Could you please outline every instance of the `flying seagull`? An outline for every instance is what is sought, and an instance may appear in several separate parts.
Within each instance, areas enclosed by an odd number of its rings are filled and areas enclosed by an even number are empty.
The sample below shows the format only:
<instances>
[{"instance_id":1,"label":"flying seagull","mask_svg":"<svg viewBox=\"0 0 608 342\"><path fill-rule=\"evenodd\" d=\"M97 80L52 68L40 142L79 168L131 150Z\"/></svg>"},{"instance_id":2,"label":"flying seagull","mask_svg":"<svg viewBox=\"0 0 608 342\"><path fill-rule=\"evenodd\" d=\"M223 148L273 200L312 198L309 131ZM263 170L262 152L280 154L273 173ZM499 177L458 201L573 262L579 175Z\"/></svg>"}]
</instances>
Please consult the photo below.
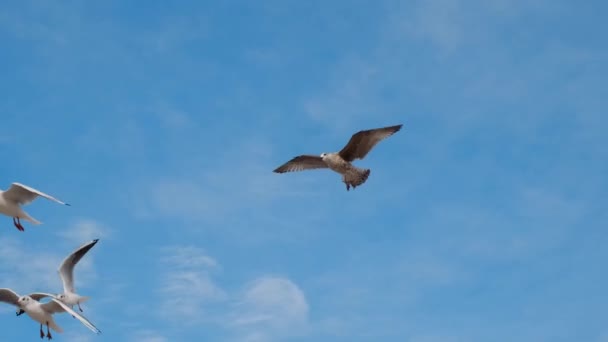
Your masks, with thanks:
<instances>
[{"instance_id":1,"label":"flying seagull","mask_svg":"<svg viewBox=\"0 0 608 342\"><path fill-rule=\"evenodd\" d=\"M0 191L0 213L8 216L13 217L13 222L16 228L21 231L25 231L19 219L23 219L37 225L42 223L27 214L21 207L21 205L27 205L39 196L56 202L60 204L70 206L70 204L61 201L49 195L28 186L18 183L12 183L11 187L5 191Z\"/></svg>"},{"instance_id":2,"label":"flying seagull","mask_svg":"<svg viewBox=\"0 0 608 342\"><path fill-rule=\"evenodd\" d=\"M59 333L63 332L62 328L57 325L52 317L54 313L66 311L78 319L88 328L98 334L102 332L84 317L74 311L62 302L54 295L46 293L33 293L29 295L20 296L10 289L6 288L0 288L0 301L13 305L22 310L31 318L40 324L40 337L44 339L43 325L47 325L47 331L46 336L49 341L52 337L49 328ZM50 297L50 301L44 304L39 302L39 300L46 297Z\"/></svg>"},{"instance_id":3,"label":"flying seagull","mask_svg":"<svg viewBox=\"0 0 608 342\"><path fill-rule=\"evenodd\" d=\"M99 239L95 239L78 248L64 259L59 268L58 271L63 284L64 292L55 296L64 303L72 308L76 304L81 313L83 311L80 304L86 302L90 297L80 295L75 292L74 279L74 269L76 265L85 254L97 243ZM17 312L17 316L23 314L24 310Z\"/></svg>"},{"instance_id":4,"label":"flying seagull","mask_svg":"<svg viewBox=\"0 0 608 342\"><path fill-rule=\"evenodd\" d=\"M314 169L328 168L342 175L342 180L346 185L347 192L352 187L353 189L362 184L366 181L370 174L370 169L364 169L355 167L352 162L357 159L363 159L373 148L377 143L399 131L402 127L402 123L398 125L361 131L352 135L349 141L341 151L332 153L323 153L319 156L313 155L301 155L294 158L272 171L276 173L281 173Z\"/></svg>"}]
</instances>

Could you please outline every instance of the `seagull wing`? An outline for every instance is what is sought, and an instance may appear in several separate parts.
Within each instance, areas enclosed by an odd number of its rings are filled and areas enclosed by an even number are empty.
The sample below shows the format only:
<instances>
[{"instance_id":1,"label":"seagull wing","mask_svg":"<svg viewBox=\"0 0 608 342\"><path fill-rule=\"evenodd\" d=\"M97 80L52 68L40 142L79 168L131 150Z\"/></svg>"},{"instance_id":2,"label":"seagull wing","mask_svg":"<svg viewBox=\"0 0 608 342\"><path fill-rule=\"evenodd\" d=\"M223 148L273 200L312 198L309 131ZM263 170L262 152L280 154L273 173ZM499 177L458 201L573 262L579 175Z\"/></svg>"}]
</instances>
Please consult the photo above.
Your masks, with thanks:
<instances>
[{"instance_id":1,"label":"seagull wing","mask_svg":"<svg viewBox=\"0 0 608 342\"><path fill-rule=\"evenodd\" d=\"M28 186L18 183L12 183L10 188L6 191L4 193L5 198L13 201L19 204L27 204L31 202L39 196L51 200L60 204L67 205L69 206L69 204L63 202L49 195Z\"/></svg>"},{"instance_id":2,"label":"seagull wing","mask_svg":"<svg viewBox=\"0 0 608 342\"><path fill-rule=\"evenodd\" d=\"M37 301L39 301L44 298L48 298L47 297L51 298L51 301L47 302L48 303L41 304L42 308L47 312L51 314L65 312L65 311L62 306L61 306L52 300L52 298L55 298L55 295L47 293L35 292L37 293L32 293L28 295L33 299Z\"/></svg>"},{"instance_id":3,"label":"seagull wing","mask_svg":"<svg viewBox=\"0 0 608 342\"><path fill-rule=\"evenodd\" d=\"M73 293L75 292L73 271L76 265L85 254L97 243L99 239L96 239L83 245L77 249L65 258L59 268L58 272L62 280L65 293Z\"/></svg>"},{"instance_id":4,"label":"seagull wing","mask_svg":"<svg viewBox=\"0 0 608 342\"><path fill-rule=\"evenodd\" d=\"M363 159L374 147L378 143L382 140L392 135L397 132L402 128L402 124L398 125L374 129L360 131L352 135L352 136L347 145L338 153L345 161L351 162L356 159Z\"/></svg>"},{"instance_id":5,"label":"seagull wing","mask_svg":"<svg viewBox=\"0 0 608 342\"><path fill-rule=\"evenodd\" d=\"M60 306L64 310L71 315L76 318L84 325L92 331L97 334L99 334L102 332L86 318L73 310L67 305L60 301L60 300L53 296L51 299L51 302L42 305L43 309L46 310L46 307L52 308L51 305L53 303Z\"/></svg>"},{"instance_id":6,"label":"seagull wing","mask_svg":"<svg viewBox=\"0 0 608 342\"><path fill-rule=\"evenodd\" d=\"M327 164L323 161L321 157L312 155L302 155L295 157L276 169L272 172L278 173L282 173L296 171L300 171L313 169L328 168Z\"/></svg>"},{"instance_id":7,"label":"seagull wing","mask_svg":"<svg viewBox=\"0 0 608 342\"><path fill-rule=\"evenodd\" d=\"M19 297L20 296L10 289L6 288L0 288L0 302L8 303L17 307L20 307L18 303Z\"/></svg>"}]
</instances>

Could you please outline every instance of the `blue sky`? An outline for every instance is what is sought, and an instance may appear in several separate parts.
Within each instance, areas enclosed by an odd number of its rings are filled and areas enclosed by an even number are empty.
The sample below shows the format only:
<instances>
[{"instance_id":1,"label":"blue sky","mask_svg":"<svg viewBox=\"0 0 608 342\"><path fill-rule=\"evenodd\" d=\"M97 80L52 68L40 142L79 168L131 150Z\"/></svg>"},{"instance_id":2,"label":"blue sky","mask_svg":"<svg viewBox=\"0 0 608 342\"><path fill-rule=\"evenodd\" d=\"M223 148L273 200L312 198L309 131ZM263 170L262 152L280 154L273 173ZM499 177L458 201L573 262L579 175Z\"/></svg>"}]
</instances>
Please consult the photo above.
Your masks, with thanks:
<instances>
[{"instance_id":1,"label":"blue sky","mask_svg":"<svg viewBox=\"0 0 608 342\"><path fill-rule=\"evenodd\" d=\"M0 4L0 92L1 188L20 181L73 204L69 208L39 199L26 210L44 224L19 233L5 216L0 235L0 285L20 292L61 290L55 270L63 257L90 238L101 238L75 271L77 290L93 298L84 305L85 313L104 333L97 337L66 314L56 318L66 333L54 335L58 341L384 341L433 342L476 341L608 341L606 257L608 183L607 86L606 2L474 0L384 1L315 1L137 2L27 1ZM337 175L323 170L281 175L270 172L294 155L338 151L355 131L402 123L404 129L382 143L357 165L373 169L366 184L348 193ZM0 341L38 341L37 324L7 305L0 307Z\"/></svg>"}]
</instances>

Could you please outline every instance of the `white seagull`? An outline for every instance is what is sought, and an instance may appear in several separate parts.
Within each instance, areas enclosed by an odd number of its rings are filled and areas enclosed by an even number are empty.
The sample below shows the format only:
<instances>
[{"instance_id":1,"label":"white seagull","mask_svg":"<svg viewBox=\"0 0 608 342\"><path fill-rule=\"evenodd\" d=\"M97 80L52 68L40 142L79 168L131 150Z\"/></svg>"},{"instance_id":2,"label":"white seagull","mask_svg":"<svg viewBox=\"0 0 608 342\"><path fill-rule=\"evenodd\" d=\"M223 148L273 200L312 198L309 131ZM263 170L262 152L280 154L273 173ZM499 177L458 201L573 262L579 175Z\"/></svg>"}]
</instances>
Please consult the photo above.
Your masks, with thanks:
<instances>
[{"instance_id":1,"label":"white seagull","mask_svg":"<svg viewBox=\"0 0 608 342\"><path fill-rule=\"evenodd\" d=\"M0 288L0 301L13 305L22 310L31 318L40 324L40 337L44 339L43 325L47 325L47 331L46 336L49 341L52 337L49 328L59 333L63 332L62 328L57 325L53 318L53 314L66 311L79 320L84 325L96 334L102 333L90 321L73 310L62 302L54 295L45 293L33 293L29 295L20 296L10 289L6 288ZM39 300L48 296L51 300L44 304L39 302Z\"/></svg>"},{"instance_id":2,"label":"white seagull","mask_svg":"<svg viewBox=\"0 0 608 342\"><path fill-rule=\"evenodd\" d=\"M18 183L12 183L11 187L5 191L0 191L0 213L8 216L13 217L13 222L16 228L21 231L25 231L19 219L23 219L37 225L42 223L28 215L21 207L21 205L27 205L39 196L51 200L60 204L70 206L70 204L61 201L49 195L28 186Z\"/></svg>"},{"instance_id":3,"label":"white seagull","mask_svg":"<svg viewBox=\"0 0 608 342\"><path fill-rule=\"evenodd\" d=\"M74 269L76 265L80 260L100 239L95 239L83 245L77 249L65 258L59 267L58 272L62 281L64 290L63 294L57 294L56 297L64 303L72 308L77 305L80 312L84 312L79 304L86 302L90 298L87 296L82 296L76 293L74 282ZM17 313L18 316L22 314L23 310Z\"/></svg>"},{"instance_id":4,"label":"white seagull","mask_svg":"<svg viewBox=\"0 0 608 342\"><path fill-rule=\"evenodd\" d=\"M302 155L295 157L277 168L272 172L281 173L314 169L328 168L342 175L342 180L346 185L347 192L352 187L353 189L362 184L366 181L370 174L370 169L364 169L355 167L352 162L357 159L363 159L374 147L377 143L399 131L402 127L402 123L398 125L360 131L352 135L348 143L339 152L329 153L323 153L319 156L313 155Z\"/></svg>"}]
</instances>

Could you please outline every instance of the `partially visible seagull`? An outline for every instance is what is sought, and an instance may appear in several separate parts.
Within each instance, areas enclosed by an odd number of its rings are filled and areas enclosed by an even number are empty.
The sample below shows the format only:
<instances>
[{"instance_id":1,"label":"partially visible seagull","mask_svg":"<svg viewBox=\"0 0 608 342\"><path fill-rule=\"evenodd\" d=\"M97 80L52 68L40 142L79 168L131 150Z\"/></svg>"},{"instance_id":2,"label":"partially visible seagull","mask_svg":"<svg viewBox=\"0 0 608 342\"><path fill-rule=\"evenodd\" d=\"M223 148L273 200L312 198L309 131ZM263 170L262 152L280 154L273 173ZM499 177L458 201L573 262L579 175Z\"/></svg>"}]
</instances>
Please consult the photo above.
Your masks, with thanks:
<instances>
[{"instance_id":1,"label":"partially visible seagull","mask_svg":"<svg viewBox=\"0 0 608 342\"><path fill-rule=\"evenodd\" d=\"M75 292L74 279L74 269L76 265L80 260L100 239L95 239L78 248L64 259L59 268L58 272L62 281L64 290L63 294L57 294L56 297L64 303L72 308L76 304L81 313L83 311L80 305L90 299L88 296L81 296ZM25 312L22 310L17 313L17 317Z\"/></svg>"},{"instance_id":2,"label":"partially visible seagull","mask_svg":"<svg viewBox=\"0 0 608 342\"><path fill-rule=\"evenodd\" d=\"M49 341L52 337L49 328L59 333L63 332L62 328L55 323L53 316L54 313L66 311L81 321L82 324L97 334L102 332L84 317L74 311L62 302L54 295L46 293L33 293L29 295L20 296L9 288L0 288L0 301L13 305L22 310L31 318L40 324L40 337L44 339L43 325L47 325L47 331L46 336ZM46 297L50 297L50 301L44 304L39 302L39 300Z\"/></svg>"},{"instance_id":3,"label":"partially visible seagull","mask_svg":"<svg viewBox=\"0 0 608 342\"><path fill-rule=\"evenodd\" d=\"M346 189L348 192L352 186L353 189L365 182L371 173L370 169L363 169L355 167L352 162L357 159L363 159L373 148L377 143L399 131L402 127L402 123L398 125L361 131L352 135L348 143L341 151L332 153L323 153L319 156L313 155L301 155L294 158L277 168L272 172L281 173L313 169L328 168L342 175L342 180L346 185Z\"/></svg>"},{"instance_id":4,"label":"partially visible seagull","mask_svg":"<svg viewBox=\"0 0 608 342\"><path fill-rule=\"evenodd\" d=\"M21 224L20 219L23 219L37 225L42 223L27 214L21 207L21 205L27 205L39 196L56 202L60 204L70 206L70 204L61 201L49 195L28 186L18 183L12 183L11 187L5 191L0 191L0 213L8 216L13 217L13 222L16 228L21 231L24 231L24 227Z\"/></svg>"}]
</instances>

